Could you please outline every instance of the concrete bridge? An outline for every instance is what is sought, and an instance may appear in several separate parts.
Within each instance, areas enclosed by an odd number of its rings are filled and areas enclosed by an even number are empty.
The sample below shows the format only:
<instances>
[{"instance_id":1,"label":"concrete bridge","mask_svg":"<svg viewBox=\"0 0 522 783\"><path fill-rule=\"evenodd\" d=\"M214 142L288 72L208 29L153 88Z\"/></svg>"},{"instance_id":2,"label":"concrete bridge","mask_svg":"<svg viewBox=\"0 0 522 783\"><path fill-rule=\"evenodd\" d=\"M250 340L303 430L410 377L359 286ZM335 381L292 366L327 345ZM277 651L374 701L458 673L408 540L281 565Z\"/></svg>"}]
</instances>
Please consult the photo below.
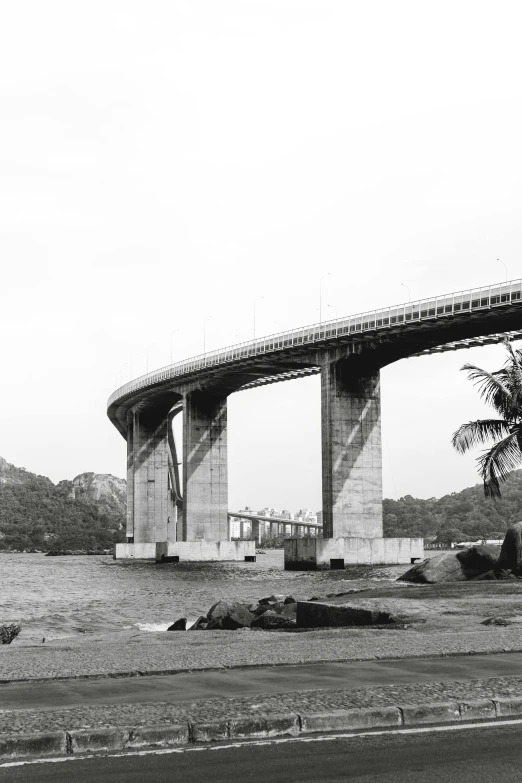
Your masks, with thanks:
<instances>
[{"instance_id":1,"label":"concrete bridge","mask_svg":"<svg viewBox=\"0 0 522 783\"><path fill-rule=\"evenodd\" d=\"M232 520L240 520L240 532L239 539L245 539L245 520L249 525L249 533L248 537L259 543L261 542L263 536L270 538L274 538L287 536L294 537L313 536L322 535L322 524L315 523L305 520L297 520L280 517L267 516L256 514L240 512L229 512L229 526ZM231 538L230 527L229 528L229 538Z\"/></svg>"},{"instance_id":2,"label":"concrete bridge","mask_svg":"<svg viewBox=\"0 0 522 783\"><path fill-rule=\"evenodd\" d=\"M128 464L127 544L117 545L117 557L146 557L184 559L252 559L254 542L229 542L228 534L227 439L227 399L230 394L257 386L321 373L323 537L291 539L285 546L286 568L340 567L340 562L407 562L422 555L422 539L382 539L382 485L380 368L404 358L498 342L505 336L522 337L522 280L517 280L380 309L304 327L216 350L160 369L133 380L114 392L108 400L108 416L127 442ZM183 413L183 487L179 475L180 454L171 423L178 414Z\"/></svg>"}]
</instances>

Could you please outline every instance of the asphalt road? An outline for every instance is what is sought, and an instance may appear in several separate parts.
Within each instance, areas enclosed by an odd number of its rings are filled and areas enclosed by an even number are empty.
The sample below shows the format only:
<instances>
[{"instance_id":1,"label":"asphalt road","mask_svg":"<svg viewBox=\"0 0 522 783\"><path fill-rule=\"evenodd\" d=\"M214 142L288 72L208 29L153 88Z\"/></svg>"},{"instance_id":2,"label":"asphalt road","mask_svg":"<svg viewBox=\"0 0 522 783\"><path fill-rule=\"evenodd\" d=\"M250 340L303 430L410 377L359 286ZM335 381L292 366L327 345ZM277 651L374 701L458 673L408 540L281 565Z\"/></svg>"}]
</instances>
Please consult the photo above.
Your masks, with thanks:
<instances>
[{"instance_id":1,"label":"asphalt road","mask_svg":"<svg viewBox=\"0 0 522 783\"><path fill-rule=\"evenodd\" d=\"M522 725L402 735L392 734L345 739L281 742L268 741L264 744L206 748L163 754L94 757L89 759L8 767L0 767L0 783L103 783L173 783L177 781L185 783L241 783L245 781L280 783L309 783L355 781L362 783L488 783L495 780L504 783L521 783Z\"/></svg>"},{"instance_id":2,"label":"asphalt road","mask_svg":"<svg viewBox=\"0 0 522 783\"><path fill-rule=\"evenodd\" d=\"M288 666L239 668L220 671L184 672L172 675L123 678L77 679L0 684L0 701L3 709L10 710L81 706L88 704L159 702L177 703L182 701L220 697L229 698L261 694L266 695L300 690L343 689L405 683L484 678L508 675L519 675L522 670L522 653L375 661L352 661L345 663L325 663Z\"/></svg>"}]
</instances>

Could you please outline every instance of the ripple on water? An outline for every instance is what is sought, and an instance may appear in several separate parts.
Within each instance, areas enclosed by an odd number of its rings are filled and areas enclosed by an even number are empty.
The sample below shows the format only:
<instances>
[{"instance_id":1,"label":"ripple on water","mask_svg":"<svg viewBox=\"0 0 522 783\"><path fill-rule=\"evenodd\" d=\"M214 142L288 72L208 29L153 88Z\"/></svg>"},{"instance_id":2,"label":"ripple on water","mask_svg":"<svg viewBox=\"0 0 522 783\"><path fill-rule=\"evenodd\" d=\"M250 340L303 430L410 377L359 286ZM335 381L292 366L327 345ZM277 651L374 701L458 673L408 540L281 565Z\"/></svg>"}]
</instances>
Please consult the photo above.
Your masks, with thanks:
<instances>
[{"instance_id":1,"label":"ripple on water","mask_svg":"<svg viewBox=\"0 0 522 783\"><path fill-rule=\"evenodd\" d=\"M404 570L405 566L355 566L343 571L305 572L284 572L282 550L269 550L263 555L259 555L256 563L157 564L149 562L115 561L110 557L46 557L40 554L0 553L1 584L0 597L0 622L22 621L23 629L20 640L60 638L83 633L101 633L132 627L145 631L165 630L172 622L182 616L192 620L207 612L212 603L220 599L252 602L273 593L291 594L302 600L312 596L377 586L377 582L391 585Z\"/></svg>"}]
</instances>

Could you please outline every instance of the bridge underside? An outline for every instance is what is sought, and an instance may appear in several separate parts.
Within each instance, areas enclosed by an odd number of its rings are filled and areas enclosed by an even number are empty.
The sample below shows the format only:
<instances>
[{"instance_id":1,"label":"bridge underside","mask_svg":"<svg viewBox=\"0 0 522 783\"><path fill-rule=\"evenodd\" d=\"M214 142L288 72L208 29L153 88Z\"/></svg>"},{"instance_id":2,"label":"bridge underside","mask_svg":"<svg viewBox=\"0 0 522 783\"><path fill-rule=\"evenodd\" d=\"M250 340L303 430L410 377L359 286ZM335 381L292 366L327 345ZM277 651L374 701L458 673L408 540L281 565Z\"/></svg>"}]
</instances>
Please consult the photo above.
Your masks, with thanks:
<instances>
[{"instance_id":1,"label":"bridge underside","mask_svg":"<svg viewBox=\"0 0 522 783\"><path fill-rule=\"evenodd\" d=\"M410 324L357 335L329 335L325 327L325 342L287 347L284 352L250 357L191 375L152 386L119 399L108 412L114 424L128 440L128 503L127 544L142 552L172 551L173 545L194 543L199 552L205 550L201 542L224 542L228 541L227 396L237 391L321 373L323 536L326 543L315 537L314 555L305 543L287 545L287 567L324 567L325 563L372 562L408 562L423 555L420 540L398 540L385 551L382 544L382 481L380 368L407 357L499 342L506 335L513 339L522 338L520 306ZM183 411L183 480L181 485L178 468L179 456L172 433L172 418ZM253 552L248 549L236 556L252 558ZM231 552L223 545L221 553ZM215 553L221 548L209 547Z\"/></svg>"}]
</instances>

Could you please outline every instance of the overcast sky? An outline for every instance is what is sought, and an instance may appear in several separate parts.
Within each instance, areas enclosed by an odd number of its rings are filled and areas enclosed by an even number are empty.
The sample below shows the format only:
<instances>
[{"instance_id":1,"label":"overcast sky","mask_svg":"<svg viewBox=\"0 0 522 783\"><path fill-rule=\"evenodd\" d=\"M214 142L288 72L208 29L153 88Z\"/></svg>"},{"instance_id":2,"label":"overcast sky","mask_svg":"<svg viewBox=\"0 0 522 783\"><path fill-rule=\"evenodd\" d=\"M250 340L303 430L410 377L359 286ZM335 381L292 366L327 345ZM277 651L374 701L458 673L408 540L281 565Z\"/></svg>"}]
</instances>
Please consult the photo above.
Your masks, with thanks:
<instances>
[{"instance_id":1,"label":"overcast sky","mask_svg":"<svg viewBox=\"0 0 522 783\"><path fill-rule=\"evenodd\" d=\"M320 279L323 274L323 314L333 317L404 301L410 288L412 299L496 282L506 277L522 277L522 63L519 2L427 2L327 0L79 0L0 0L0 323L1 333L0 452L8 461L58 481L88 470L125 476L125 442L106 418L106 397L126 380L173 361L202 352L205 322L207 350L252 337L254 300L258 335L318 321ZM403 361L383 370L384 495L438 496L478 482L473 457L455 455L449 438L459 424L486 412L459 367L467 360L495 369L503 362L503 349L492 347ZM320 413L318 377L232 395L229 402L230 506L320 507Z\"/></svg>"}]
</instances>

